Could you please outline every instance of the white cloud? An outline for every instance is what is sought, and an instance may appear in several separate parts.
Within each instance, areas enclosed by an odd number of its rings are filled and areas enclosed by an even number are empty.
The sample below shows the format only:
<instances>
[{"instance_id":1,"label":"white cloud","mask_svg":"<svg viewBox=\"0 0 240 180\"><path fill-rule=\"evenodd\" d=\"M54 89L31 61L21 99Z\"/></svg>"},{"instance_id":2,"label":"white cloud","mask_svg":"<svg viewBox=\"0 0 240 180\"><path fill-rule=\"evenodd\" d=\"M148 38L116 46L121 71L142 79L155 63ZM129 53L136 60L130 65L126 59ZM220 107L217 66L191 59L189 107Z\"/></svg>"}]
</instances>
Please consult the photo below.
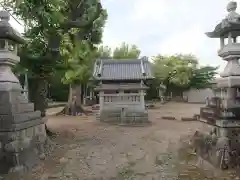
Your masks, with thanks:
<instances>
[{"instance_id":1,"label":"white cloud","mask_svg":"<svg viewBox=\"0 0 240 180\"><path fill-rule=\"evenodd\" d=\"M123 39L119 38L119 36L115 35L117 34L112 33L111 29L106 26L105 29L103 39L103 44L108 46L112 48L114 48L118 47L120 43L124 41Z\"/></svg>"},{"instance_id":2,"label":"white cloud","mask_svg":"<svg viewBox=\"0 0 240 180\"><path fill-rule=\"evenodd\" d=\"M132 12L132 16L130 18L131 20L140 21L144 22L144 21L163 20L164 20L164 16L167 12L168 11L167 6L167 0L147 0L149 1L143 0L135 0L134 3Z\"/></svg>"},{"instance_id":3,"label":"white cloud","mask_svg":"<svg viewBox=\"0 0 240 180\"><path fill-rule=\"evenodd\" d=\"M217 52L219 45L219 40L217 39L211 39L209 38L203 33L204 31L202 27L196 24L180 32L177 32L172 35L164 41L160 43L159 47L159 51L161 54L168 55L173 55L177 53L190 54L196 55L199 60L201 65L208 65L217 66L221 65L219 71L222 71L226 64L221 58L217 56Z\"/></svg>"},{"instance_id":4,"label":"white cloud","mask_svg":"<svg viewBox=\"0 0 240 180\"><path fill-rule=\"evenodd\" d=\"M178 53L189 53L196 54L198 50L200 44L202 44L204 38L205 38L203 33L202 32L202 28L197 25L193 25L193 26L180 32L175 32L177 33L171 34L172 35L164 41L162 42L160 42L160 47L159 49L161 53L170 55Z\"/></svg>"}]
</instances>

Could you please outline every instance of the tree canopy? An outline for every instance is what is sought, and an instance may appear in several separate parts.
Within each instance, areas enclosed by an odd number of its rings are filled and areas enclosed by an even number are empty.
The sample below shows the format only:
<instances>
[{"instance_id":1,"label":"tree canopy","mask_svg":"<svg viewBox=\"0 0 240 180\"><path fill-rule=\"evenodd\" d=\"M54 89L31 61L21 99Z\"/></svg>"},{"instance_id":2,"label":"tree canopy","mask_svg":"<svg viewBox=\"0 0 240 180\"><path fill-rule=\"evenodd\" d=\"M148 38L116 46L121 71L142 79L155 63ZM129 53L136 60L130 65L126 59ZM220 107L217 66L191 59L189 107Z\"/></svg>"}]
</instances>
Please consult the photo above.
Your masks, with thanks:
<instances>
[{"instance_id":1,"label":"tree canopy","mask_svg":"<svg viewBox=\"0 0 240 180\"><path fill-rule=\"evenodd\" d=\"M126 42L123 42L120 46L113 49L107 46L102 45L98 47L98 51L97 54L99 58L104 58L104 59L108 58L115 59L135 59L139 58L141 52L139 48L135 45L131 44L127 44Z\"/></svg>"},{"instance_id":2,"label":"tree canopy","mask_svg":"<svg viewBox=\"0 0 240 180\"><path fill-rule=\"evenodd\" d=\"M40 83L52 81L50 77L55 76L62 80L62 83L72 85L84 85L89 84L89 80L92 74L93 64L97 58L126 59L135 59L140 57L141 51L136 45L124 42L114 49L108 46L101 45L104 26L108 17L106 9L103 9L99 0L71 0L67 1L61 0L20 0L16 1L12 0L6 0L4 3L5 7L12 11L18 18L22 19L26 27L24 35L28 41L25 45L21 46L19 53L21 60L20 64L14 69L17 71L27 73L29 77L37 79L33 81L38 90L33 90L34 94L39 94L41 89L47 86ZM216 73L217 67L207 66L200 66L197 57L190 54L176 54L178 55L166 56L159 55L152 57L152 64L155 78L154 83L154 87L164 84L169 89L176 88L184 90L191 88L203 88L208 86L210 81L215 77ZM39 102L44 97L39 97L35 102Z\"/></svg>"},{"instance_id":3,"label":"tree canopy","mask_svg":"<svg viewBox=\"0 0 240 180\"><path fill-rule=\"evenodd\" d=\"M113 59L131 59L138 58L141 52L137 46L135 45L130 45L124 42L124 43L121 44L120 47L115 48L113 51Z\"/></svg>"},{"instance_id":4,"label":"tree canopy","mask_svg":"<svg viewBox=\"0 0 240 180\"><path fill-rule=\"evenodd\" d=\"M193 88L204 88L209 86L210 82L210 81L214 79L216 74L217 74L216 69L217 71L218 67L206 66L200 66L198 60L195 56L187 54L183 55L184 54L178 54L180 55L170 56L163 56L159 55L155 57L153 57L153 69L156 80L160 83L160 82L164 83L167 87L171 87L172 86L184 89Z\"/></svg>"},{"instance_id":5,"label":"tree canopy","mask_svg":"<svg viewBox=\"0 0 240 180\"><path fill-rule=\"evenodd\" d=\"M64 82L68 83L75 82L77 78L81 80L86 79L86 75L89 74L87 70L89 68L88 64L92 64L89 61L91 53L96 49L95 45L101 43L103 29L107 15L106 10L102 8L102 6L99 0L72 0L68 1L58 0L23 0L19 1L9 0L4 1L4 6L15 14L19 18L23 21L26 28L24 35L27 39L27 43L20 47L19 54L21 58L21 62L15 70L27 72L30 77L34 79L30 88L34 97L30 98L34 101L35 108L41 111L43 115L46 107L46 98L50 77L58 73L62 74Z\"/></svg>"},{"instance_id":6,"label":"tree canopy","mask_svg":"<svg viewBox=\"0 0 240 180\"><path fill-rule=\"evenodd\" d=\"M107 15L106 10L102 9L101 4L98 0L90 0L86 1L74 0L69 1L55 0L46 2L41 0L37 1L29 0L23 0L18 2L16 7L12 0L10 0L4 3L14 10L14 12L19 18L23 20L27 30L26 29L25 35L28 41L21 49L20 54L22 56L20 65L27 68L33 76L48 76L63 65L66 59L60 58L62 54L65 58L68 50L73 57L73 50L76 46L78 41L86 40L92 46L101 42L103 29Z\"/></svg>"}]
</instances>

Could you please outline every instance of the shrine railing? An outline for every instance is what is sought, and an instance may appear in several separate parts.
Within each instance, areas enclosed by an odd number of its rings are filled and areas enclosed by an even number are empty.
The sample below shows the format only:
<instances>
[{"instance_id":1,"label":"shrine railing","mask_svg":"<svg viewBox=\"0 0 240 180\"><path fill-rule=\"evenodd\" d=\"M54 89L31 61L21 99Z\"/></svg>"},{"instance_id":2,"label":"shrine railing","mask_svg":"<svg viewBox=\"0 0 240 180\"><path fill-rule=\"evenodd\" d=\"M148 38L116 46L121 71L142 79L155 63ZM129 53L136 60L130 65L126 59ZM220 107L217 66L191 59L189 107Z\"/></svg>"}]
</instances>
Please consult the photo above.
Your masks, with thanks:
<instances>
[{"instance_id":1,"label":"shrine railing","mask_svg":"<svg viewBox=\"0 0 240 180\"><path fill-rule=\"evenodd\" d=\"M141 99L141 95L139 94L131 93L133 94L104 94L103 97L103 102L106 103L125 103L123 104L128 103L140 103Z\"/></svg>"}]
</instances>

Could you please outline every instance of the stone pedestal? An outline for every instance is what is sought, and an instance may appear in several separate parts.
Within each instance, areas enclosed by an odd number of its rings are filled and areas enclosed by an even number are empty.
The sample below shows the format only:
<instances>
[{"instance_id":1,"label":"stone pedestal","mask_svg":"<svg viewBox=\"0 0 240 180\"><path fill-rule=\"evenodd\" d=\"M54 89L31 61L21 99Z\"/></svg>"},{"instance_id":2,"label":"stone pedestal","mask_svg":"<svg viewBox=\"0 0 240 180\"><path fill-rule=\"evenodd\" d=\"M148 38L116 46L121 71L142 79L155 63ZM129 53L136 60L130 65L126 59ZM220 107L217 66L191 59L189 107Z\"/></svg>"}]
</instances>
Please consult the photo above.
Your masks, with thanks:
<instances>
[{"instance_id":1,"label":"stone pedestal","mask_svg":"<svg viewBox=\"0 0 240 180\"><path fill-rule=\"evenodd\" d=\"M123 125L141 125L148 124L150 123L147 110L145 111L135 111L126 109L122 108L124 109L107 110L102 111L99 115L98 118L100 121L114 124Z\"/></svg>"},{"instance_id":2,"label":"stone pedestal","mask_svg":"<svg viewBox=\"0 0 240 180\"><path fill-rule=\"evenodd\" d=\"M23 170L31 169L31 167L37 163L39 159L45 158L43 147L44 143L46 139L45 124L45 120L42 119L40 115L40 111L34 111L33 103L29 103L25 96L21 92L21 88L19 84L11 83L15 86L10 87L11 82L9 85L9 89L4 90L1 88L6 86L6 84L0 82L0 140L1 144L0 161L0 173L13 172L24 172Z\"/></svg>"},{"instance_id":3,"label":"stone pedestal","mask_svg":"<svg viewBox=\"0 0 240 180\"><path fill-rule=\"evenodd\" d=\"M204 122L209 126L212 127L212 131L208 134L200 132L196 134L195 133L194 142L197 138L198 143L195 143L195 147L198 153L201 157L209 162L216 167L222 169L229 168L233 168L240 164L239 158L240 156L240 144L239 140L240 136L239 137L240 129L240 116L239 114L240 110L238 106L232 101L233 97L233 88L230 87L225 89L227 93L224 94L228 96L215 97L210 100L209 104L204 107L200 109L200 120Z\"/></svg>"},{"instance_id":4,"label":"stone pedestal","mask_svg":"<svg viewBox=\"0 0 240 180\"><path fill-rule=\"evenodd\" d=\"M193 137L193 141L192 141L198 155L199 155L205 160L211 163L214 167L222 169L229 169L237 167L240 165L240 145L239 141L240 137L240 122L238 121L232 121L231 125L228 121L224 120L221 120L223 121L216 121L219 123L214 126L206 124L204 129L211 128L213 129L208 133L202 131L200 132L196 132Z\"/></svg>"}]
</instances>

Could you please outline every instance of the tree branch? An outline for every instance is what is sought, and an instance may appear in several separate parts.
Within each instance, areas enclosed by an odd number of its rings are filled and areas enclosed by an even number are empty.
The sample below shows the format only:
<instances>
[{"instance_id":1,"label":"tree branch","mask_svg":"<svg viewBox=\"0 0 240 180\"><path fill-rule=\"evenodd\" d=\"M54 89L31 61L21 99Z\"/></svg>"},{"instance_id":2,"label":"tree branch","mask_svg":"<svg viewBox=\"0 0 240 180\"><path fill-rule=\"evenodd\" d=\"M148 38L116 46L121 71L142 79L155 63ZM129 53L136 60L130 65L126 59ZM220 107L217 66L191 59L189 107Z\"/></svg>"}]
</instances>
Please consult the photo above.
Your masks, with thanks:
<instances>
[{"instance_id":1,"label":"tree branch","mask_svg":"<svg viewBox=\"0 0 240 180\"><path fill-rule=\"evenodd\" d=\"M96 6L96 11L93 17L91 18L87 21L77 20L75 21L71 20L64 23L63 23L61 27L64 29L68 30L72 28L84 28L92 26L93 22L99 17L102 11L102 6L100 2L99 2L96 4L97 8Z\"/></svg>"}]
</instances>

